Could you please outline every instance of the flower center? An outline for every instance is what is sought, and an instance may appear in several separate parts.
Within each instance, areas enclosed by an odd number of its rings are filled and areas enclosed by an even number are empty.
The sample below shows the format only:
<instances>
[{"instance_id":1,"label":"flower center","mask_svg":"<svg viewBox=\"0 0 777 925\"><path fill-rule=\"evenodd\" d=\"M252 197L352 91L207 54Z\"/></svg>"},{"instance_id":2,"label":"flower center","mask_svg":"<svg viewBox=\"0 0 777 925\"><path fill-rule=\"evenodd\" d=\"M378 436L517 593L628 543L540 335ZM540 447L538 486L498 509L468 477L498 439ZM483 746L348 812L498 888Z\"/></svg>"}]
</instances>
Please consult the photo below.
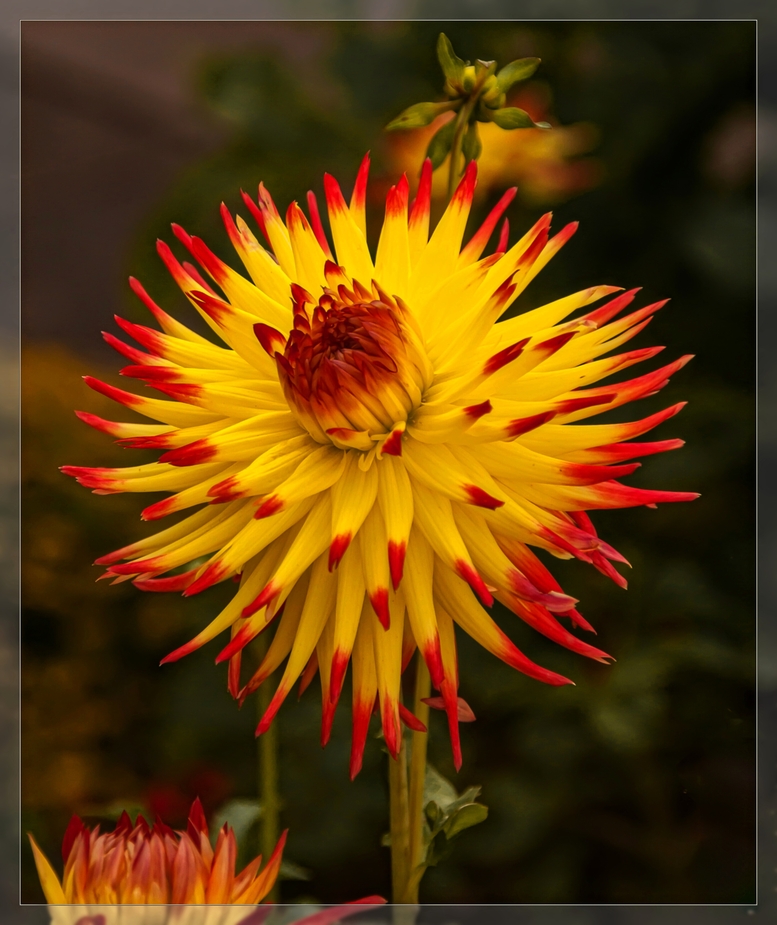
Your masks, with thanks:
<instances>
[{"instance_id":1,"label":"flower center","mask_svg":"<svg viewBox=\"0 0 777 925\"><path fill-rule=\"evenodd\" d=\"M343 444L367 450L406 420L421 403L424 391L431 382L431 368L418 331L406 306L398 299L391 298L374 283L371 291L354 281L353 290L342 284L336 290L325 288L317 304L313 305L313 297L300 287L294 286L294 323L283 353L277 356L284 392L291 408L300 422L318 442Z\"/></svg>"}]
</instances>

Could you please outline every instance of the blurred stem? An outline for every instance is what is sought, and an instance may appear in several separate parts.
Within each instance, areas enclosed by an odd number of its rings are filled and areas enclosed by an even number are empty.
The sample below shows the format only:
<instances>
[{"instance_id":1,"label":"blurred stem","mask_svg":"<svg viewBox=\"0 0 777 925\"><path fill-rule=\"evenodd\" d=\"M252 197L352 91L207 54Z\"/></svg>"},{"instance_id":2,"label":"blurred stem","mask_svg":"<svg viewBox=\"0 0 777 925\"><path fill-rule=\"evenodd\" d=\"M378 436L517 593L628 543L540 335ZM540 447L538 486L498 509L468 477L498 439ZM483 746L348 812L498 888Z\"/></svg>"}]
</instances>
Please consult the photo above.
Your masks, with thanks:
<instances>
[{"instance_id":1,"label":"blurred stem","mask_svg":"<svg viewBox=\"0 0 777 925\"><path fill-rule=\"evenodd\" d=\"M419 885L423 871L419 869L422 862L423 843L422 839L424 786L426 774L428 732L413 731L412 736L412 746L410 766L408 808L410 824L408 880L406 888L405 902L417 904ZM431 696L431 682L428 668L419 648L417 655L414 706L414 714L428 729L429 717L429 706L422 701Z\"/></svg>"},{"instance_id":2,"label":"blurred stem","mask_svg":"<svg viewBox=\"0 0 777 925\"><path fill-rule=\"evenodd\" d=\"M404 733L400 740L400 749L396 761L389 756L390 825L392 881L392 902L397 903L403 902L408 872L408 857L409 835L407 761Z\"/></svg>"},{"instance_id":3,"label":"blurred stem","mask_svg":"<svg viewBox=\"0 0 777 925\"><path fill-rule=\"evenodd\" d=\"M279 817L280 803L278 787L278 733L276 717L269 729L257 739L257 786L259 798L262 808L259 831L259 847L265 864L269 859L279 839ZM269 677L259 688L257 699L257 716L260 720L269 705L272 695ZM279 886L277 881L267 898L268 902L278 902L279 894ZM263 634L260 638L259 658L263 658L268 647L268 641Z\"/></svg>"}]
</instances>

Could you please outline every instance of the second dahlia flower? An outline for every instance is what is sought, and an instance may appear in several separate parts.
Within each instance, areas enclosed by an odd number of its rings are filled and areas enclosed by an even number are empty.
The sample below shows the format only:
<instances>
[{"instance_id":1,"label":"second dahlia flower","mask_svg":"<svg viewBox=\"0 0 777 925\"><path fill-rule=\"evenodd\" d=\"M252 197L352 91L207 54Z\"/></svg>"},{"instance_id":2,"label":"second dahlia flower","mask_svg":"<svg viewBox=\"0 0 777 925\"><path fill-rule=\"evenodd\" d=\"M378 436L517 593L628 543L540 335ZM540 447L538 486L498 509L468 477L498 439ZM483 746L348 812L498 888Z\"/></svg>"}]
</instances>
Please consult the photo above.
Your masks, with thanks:
<instances>
[{"instance_id":1,"label":"second dahlia flower","mask_svg":"<svg viewBox=\"0 0 777 925\"><path fill-rule=\"evenodd\" d=\"M533 678L554 685L572 683L521 653L488 613L495 598L537 631L577 653L601 661L610 656L571 631L592 629L531 548L589 563L622 586L626 583L611 563L625 561L596 531L585 511L693 499L696 494L632 488L618 481L639 467L633 458L677 448L683 441L629 442L679 412L682 403L630 423L589 425L578 422L658 391L689 357L616 384L600 385L600 380L656 355L661 348L614 351L643 329L662 302L622 315L638 290L621 293L593 310L590 305L621 290L595 286L503 321L499 320L577 228L570 224L550 238L550 215L544 216L510 248L502 234L495 252L481 257L513 191L505 196L465 246L461 246L477 176L471 162L444 216L429 235L431 165L427 160L416 199L410 206L405 176L388 194L383 227L374 258L365 239L365 197L368 163L365 157L349 204L332 176L324 181L333 248L325 234L313 193L308 195L309 217L293 202L283 220L261 184L258 201L243 197L271 249L264 249L245 222L222 206L223 222L251 280L218 259L202 241L174 225L176 235L212 281L160 242L158 252L185 295L216 336L207 340L161 309L134 279L131 284L160 329L116 319L141 348L104 336L131 363L121 371L166 395L170 401L129 392L88 377L88 385L156 423L115 423L78 411L83 420L129 446L162 449L158 463L123 469L64 467L64 471L99 493L159 491L171 494L143 510L145 521L187 511L174 525L98 559L116 581L131 579L142 590L198 594L219 581L240 580L234 599L197 636L164 659L173 662L230 629L217 661L229 661L229 688L242 701L286 661L279 684L257 732L266 730L296 681L304 688L318 670L323 692L322 742L327 740L348 664L352 663L353 725L352 775L358 772L372 709L379 710L387 747L397 755L401 722L418 723L400 704L400 675L418 646L447 712L456 766L461 763L455 624L504 662ZM240 656L245 645L272 625L274 638L253 678L240 682Z\"/></svg>"},{"instance_id":2,"label":"second dahlia flower","mask_svg":"<svg viewBox=\"0 0 777 925\"><path fill-rule=\"evenodd\" d=\"M208 825L199 798L192 805L186 831L175 831L158 818L152 827L139 815L134 825L125 811L112 832L100 833L100 826L90 829L74 814L62 840L64 869L61 880L33 838L29 837L39 878L54 925L262 925L272 910L267 906L250 911L270 893L278 877L286 835L284 831L264 869L259 855L238 874L235 870L238 848L233 830L225 824L218 834L215 847L211 847ZM370 896L344 906L331 908L300 920L300 925L332 925L366 908L386 902L381 896Z\"/></svg>"}]
</instances>

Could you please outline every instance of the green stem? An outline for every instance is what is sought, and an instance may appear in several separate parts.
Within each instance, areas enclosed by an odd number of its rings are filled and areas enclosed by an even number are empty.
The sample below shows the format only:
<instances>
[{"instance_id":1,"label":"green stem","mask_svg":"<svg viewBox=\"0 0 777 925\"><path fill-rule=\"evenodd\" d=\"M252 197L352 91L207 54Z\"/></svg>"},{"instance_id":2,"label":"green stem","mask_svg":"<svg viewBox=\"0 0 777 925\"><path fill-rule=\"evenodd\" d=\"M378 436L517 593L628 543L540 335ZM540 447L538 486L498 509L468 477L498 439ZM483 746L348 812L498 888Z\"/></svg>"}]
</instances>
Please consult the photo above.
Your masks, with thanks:
<instances>
[{"instance_id":1,"label":"green stem","mask_svg":"<svg viewBox=\"0 0 777 925\"><path fill-rule=\"evenodd\" d=\"M468 100L459 111L456 118L456 125L449 158L448 191L448 201L452 198L458 181L464 170L459 171L459 164L464 134L468 126L469 118L477 101L476 94Z\"/></svg>"},{"instance_id":2,"label":"green stem","mask_svg":"<svg viewBox=\"0 0 777 925\"><path fill-rule=\"evenodd\" d=\"M428 732L413 731L412 736L412 748L410 766L409 791L408 807L410 824L409 867L405 902L418 903L418 891L421 878L419 868L422 863L423 800L427 758ZM431 682L427 665L419 649L417 656L414 707L414 713L428 729L429 717L429 706L422 701L431 696Z\"/></svg>"},{"instance_id":3,"label":"green stem","mask_svg":"<svg viewBox=\"0 0 777 925\"><path fill-rule=\"evenodd\" d=\"M259 845L265 864L269 859L279 839L279 822L280 802L278 786L278 732L277 717L268 730L257 739L258 774L257 785L262 811L260 819ZM257 702L258 718L262 717L272 698L269 677L258 690ZM277 903L279 894L278 880L268 897L268 901ZM264 649L267 649L267 640L264 640Z\"/></svg>"},{"instance_id":4,"label":"green stem","mask_svg":"<svg viewBox=\"0 0 777 925\"><path fill-rule=\"evenodd\" d=\"M392 880L392 902L397 903L403 902L408 872L409 821L408 808L407 756L404 735L402 735L399 753L396 760L389 757L390 825Z\"/></svg>"}]
</instances>

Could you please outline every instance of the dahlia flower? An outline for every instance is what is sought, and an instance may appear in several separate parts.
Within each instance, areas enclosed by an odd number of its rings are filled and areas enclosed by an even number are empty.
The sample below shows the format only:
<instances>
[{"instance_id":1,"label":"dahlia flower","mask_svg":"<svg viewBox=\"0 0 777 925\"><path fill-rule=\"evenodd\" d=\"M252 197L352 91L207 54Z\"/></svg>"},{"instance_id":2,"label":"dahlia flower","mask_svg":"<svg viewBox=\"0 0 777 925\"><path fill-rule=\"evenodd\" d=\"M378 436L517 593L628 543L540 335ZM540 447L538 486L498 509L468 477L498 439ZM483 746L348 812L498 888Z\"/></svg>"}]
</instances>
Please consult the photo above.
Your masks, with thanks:
<instances>
[{"instance_id":1,"label":"dahlia flower","mask_svg":"<svg viewBox=\"0 0 777 925\"><path fill-rule=\"evenodd\" d=\"M262 858L258 855L239 875L235 874L237 847L234 832L225 824L219 833L215 848L211 847L208 827L201 803L197 798L191 808L186 831L174 831L158 818L152 828L140 814L134 825L125 811L112 832L101 834L99 825L90 830L78 816L73 816L63 838L62 850L64 870L61 882L31 835L30 839L40 880L47 902L53 904L258 904L271 890L277 878L286 837L284 832L264 869L260 870Z\"/></svg>"},{"instance_id":2,"label":"dahlia flower","mask_svg":"<svg viewBox=\"0 0 777 925\"><path fill-rule=\"evenodd\" d=\"M91 830L74 814L63 838L64 873L61 881L31 835L30 839L41 885L50 910L53 925L164 925L175 922L179 925L262 925L272 909L268 906L252 911L245 906L256 906L268 895L277 879L287 832L283 833L266 866L260 872L261 855L250 862L240 874L235 874L237 847L234 832L225 824L218 835L215 848L211 847L207 822L199 798L192 805L186 831L174 831L158 818L152 827L139 815L134 826L125 811L112 832L101 834L98 826ZM386 901L373 895L345 906L331 908L300 920L300 925L329 925L362 910L365 904L378 905Z\"/></svg>"},{"instance_id":3,"label":"dahlia flower","mask_svg":"<svg viewBox=\"0 0 777 925\"><path fill-rule=\"evenodd\" d=\"M476 180L472 161L440 221L429 235L431 163L425 163L417 197L409 208L405 176L388 192L384 222L374 259L365 236L365 201L368 161L365 157L349 204L331 175L323 181L334 248L326 237L313 193L308 194L309 219L295 201L283 221L265 188L244 200L271 247L266 251L243 220L222 207L223 220L251 281L178 226L172 229L212 281L159 242L159 254L183 292L221 343L202 337L159 308L136 280L130 283L162 330L116 319L143 350L103 335L131 363L122 370L173 399L148 398L87 377L89 386L158 423L115 423L78 411L79 418L130 446L161 449L159 462L123 469L63 467L95 493L172 491L142 512L146 521L197 508L174 525L96 560L115 581L131 579L140 590L199 593L220 581L240 580L234 598L198 635L162 660L172 663L230 628L232 636L215 661L229 661L229 689L241 701L288 660L256 734L266 731L297 678L304 689L318 670L323 692L322 743L327 740L349 660L352 664L353 716L352 776L359 770L370 716L377 708L389 752L398 754L401 722L419 723L400 703L400 675L417 646L446 708L456 766L461 764L455 624L514 669L553 686L572 682L523 655L487 611L495 598L537 631L578 654L601 661L611 657L570 631L592 629L530 547L564 558L576 557L625 587L613 563L626 560L598 535L586 511L693 499L696 494L631 488L618 480L638 468L634 458L680 447L682 440L627 443L680 411L681 403L631 423L579 425L593 415L655 393L689 360L687 356L646 374L604 387L596 382L658 354L660 347L608 355L643 329L663 301L619 317L637 292L597 285L502 321L498 321L577 228L572 223L550 238L550 215L545 215L510 248L502 234L494 254L481 256L512 194L508 192L464 247L462 243ZM275 636L253 677L241 684L240 657L243 647L273 623ZM591 303L622 292L592 311Z\"/></svg>"}]
</instances>

